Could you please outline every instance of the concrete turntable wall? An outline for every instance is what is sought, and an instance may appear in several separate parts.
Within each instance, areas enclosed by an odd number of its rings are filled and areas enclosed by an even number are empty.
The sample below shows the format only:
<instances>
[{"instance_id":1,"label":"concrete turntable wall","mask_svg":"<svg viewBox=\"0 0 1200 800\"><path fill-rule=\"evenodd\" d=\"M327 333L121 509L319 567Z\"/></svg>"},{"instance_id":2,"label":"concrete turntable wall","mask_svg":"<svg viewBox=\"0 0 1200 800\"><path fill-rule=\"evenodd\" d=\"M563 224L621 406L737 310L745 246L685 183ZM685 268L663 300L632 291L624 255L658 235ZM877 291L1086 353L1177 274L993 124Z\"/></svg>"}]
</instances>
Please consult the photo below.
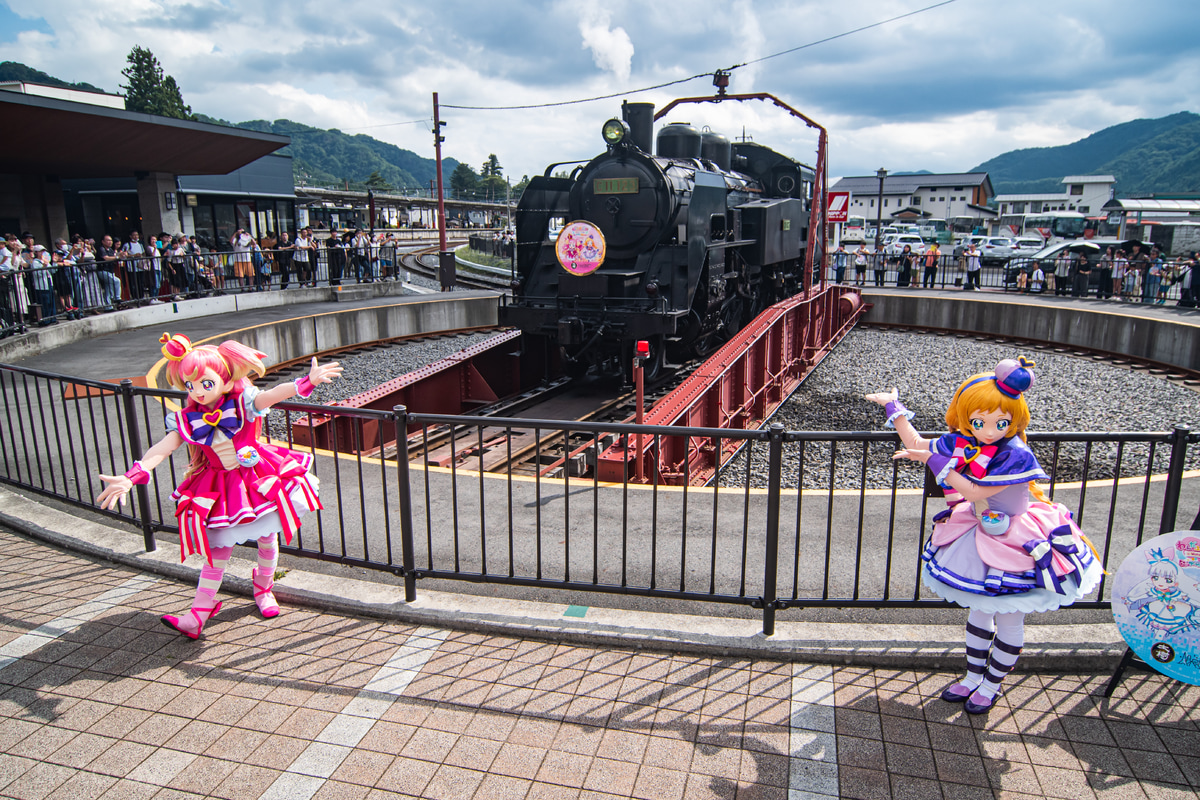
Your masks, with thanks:
<instances>
[{"instance_id":1,"label":"concrete turntable wall","mask_svg":"<svg viewBox=\"0 0 1200 800\"><path fill-rule=\"evenodd\" d=\"M873 304L864 321L873 323L943 329L974 333L1019 337L1110 352L1190 370L1200 370L1200 316L1189 313L1175 318L1167 318L1162 310L1136 306L1090 304L1078 307L986 295L948 297L918 294L864 293L864 301Z\"/></svg>"}]
</instances>

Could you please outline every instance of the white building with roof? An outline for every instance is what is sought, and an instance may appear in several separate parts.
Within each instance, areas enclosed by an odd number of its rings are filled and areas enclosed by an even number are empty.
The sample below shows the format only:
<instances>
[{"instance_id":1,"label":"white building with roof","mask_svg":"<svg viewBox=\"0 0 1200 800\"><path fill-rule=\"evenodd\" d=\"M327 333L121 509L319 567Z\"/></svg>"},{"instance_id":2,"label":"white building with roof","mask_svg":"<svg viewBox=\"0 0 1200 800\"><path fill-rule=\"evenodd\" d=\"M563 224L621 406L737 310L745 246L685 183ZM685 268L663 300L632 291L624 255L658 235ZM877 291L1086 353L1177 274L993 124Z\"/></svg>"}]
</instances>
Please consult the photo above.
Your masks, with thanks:
<instances>
[{"instance_id":1,"label":"white building with roof","mask_svg":"<svg viewBox=\"0 0 1200 800\"><path fill-rule=\"evenodd\" d=\"M1052 211L1071 211L1093 216L1100 215L1102 206L1114 196L1115 177L1111 175L1075 175L1063 177L1062 181L1065 191L1061 193L1033 193L996 195L1000 216L1031 213L1036 214Z\"/></svg>"},{"instance_id":2,"label":"white building with roof","mask_svg":"<svg viewBox=\"0 0 1200 800\"><path fill-rule=\"evenodd\" d=\"M877 175L844 177L831 187L831 191L850 192L848 215L865 217L869 229L879 219L885 225L900 221L910 222L922 219L943 219L950 223L958 220L958 228L968 230L980 226L986 226L996 218L996 212L987 205L994 192L987 172L970 173L886 175L883 179L881 198L880 180Z\"/></svg>"}]
</instances>

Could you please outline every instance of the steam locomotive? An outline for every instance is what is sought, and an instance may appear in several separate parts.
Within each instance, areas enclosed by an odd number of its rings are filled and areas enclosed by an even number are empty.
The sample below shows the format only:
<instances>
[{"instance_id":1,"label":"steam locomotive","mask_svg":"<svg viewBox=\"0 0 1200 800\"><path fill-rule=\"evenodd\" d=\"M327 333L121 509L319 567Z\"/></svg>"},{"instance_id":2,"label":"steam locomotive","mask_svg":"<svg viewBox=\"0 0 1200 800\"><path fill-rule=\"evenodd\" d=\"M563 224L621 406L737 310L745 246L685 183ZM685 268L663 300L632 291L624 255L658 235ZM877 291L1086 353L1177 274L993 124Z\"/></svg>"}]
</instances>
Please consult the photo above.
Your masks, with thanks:
<instances>
[{"instance_id":1,"label":"steam locomotive","mask_svg":"<svg viewBox=\"0 0 1200 800\"><path fill-rule=\"evenodd\" d=\"M644 365L648 379L659 375L664 365L709 355L768 306L800 290L810 214L813 168L753 141L732 141L720 134L682 122L662 126L652 152L654 104L626 102L620 119L610 119L601 127L606 150L566 177L550 175L558 163L530 181L515 212L517 274L510 299L500 307L500 322L523 330L527 344L555 350L568 374L592 371L629 376L636 341L650 343ZM587 257L577 254L583 242Z\"/></svg>"}]
</instances>

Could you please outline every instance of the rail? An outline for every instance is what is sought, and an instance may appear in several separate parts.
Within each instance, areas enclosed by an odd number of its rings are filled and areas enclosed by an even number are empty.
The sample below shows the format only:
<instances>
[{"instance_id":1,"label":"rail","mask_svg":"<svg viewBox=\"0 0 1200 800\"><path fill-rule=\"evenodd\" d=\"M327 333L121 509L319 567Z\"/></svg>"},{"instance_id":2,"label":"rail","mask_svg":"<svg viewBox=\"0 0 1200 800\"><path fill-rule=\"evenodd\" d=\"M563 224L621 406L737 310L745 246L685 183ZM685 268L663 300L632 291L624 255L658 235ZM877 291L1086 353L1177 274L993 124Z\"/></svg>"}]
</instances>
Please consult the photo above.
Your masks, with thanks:
<instances>
[{"instance_id":1,"label":"rail","mask_svg":"<svg viewBox=\"0 0 1200 800\"><path fill-rule=\"evenodd\" d=\"M922 533L942 502L921 486L918 468L889 461L896 434L785 431L779 424L764 430L736 430L440 415L283 403L268 416L267 436L313 454L325 509L305 519L297 538L281 549L290 556L330 561L392 574L404 580L406 600L415 600L419 581L462 581L740 605L760 610L764 634L773 633L777 612L801 608L942 607L946 604L921 586L919 557ZM178 532L171 497L187 458L176 454L121 508L105 512L96 506L97 472L119 474L164 432L164 412L181 394L0 365L0 398L8 412L0 424L0 482L112 518L141 530L146 550L157 548L156 534ZM1184 472L1200 438L1181 426L1167 432L1030 434L1030 441L1052 477L1048 494L1071 507L1110 571L1145 538L1174 529L1181 509L1186 520L1200 503L1200 481ZM408 459L448 425L456 438L487 448L486 431L501 427L530 432L534 446L560 434L593 439L592 454L603 449L608 434L629 446L640 436L654 453L666 452L671 438L706 441L719 448L734 442L743 452L705 487L637 486L630 477L605 483L589 472L586 454L549 473L483 475L452 462L445 468L413 466ZM331 436L351 439L355 456L341 456L295 441L296 422L335 417ZM410 446L385 459L361 454L404 436ZM1075 607L1109 608L1109 589L1103 584L1097 596Z\"/></svg>"}]
</instances>

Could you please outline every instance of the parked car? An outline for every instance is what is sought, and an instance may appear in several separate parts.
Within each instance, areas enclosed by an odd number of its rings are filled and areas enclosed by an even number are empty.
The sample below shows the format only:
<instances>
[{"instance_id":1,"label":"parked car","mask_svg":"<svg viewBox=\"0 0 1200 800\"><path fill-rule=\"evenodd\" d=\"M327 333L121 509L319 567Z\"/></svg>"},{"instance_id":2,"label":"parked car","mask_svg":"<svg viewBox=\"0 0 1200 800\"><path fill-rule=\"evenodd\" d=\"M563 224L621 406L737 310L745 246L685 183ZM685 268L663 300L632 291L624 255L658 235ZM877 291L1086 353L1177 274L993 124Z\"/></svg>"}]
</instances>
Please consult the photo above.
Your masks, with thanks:
<instances>
[{"instance_id":1,"label":"parked car","mask_svg":"<svg viewBox=\"0 0 1200 800\"><path fill-rule=\"evenodd\" d=\"M917 254L923 254L925 249L924 243L920 236L912 234L900 234L891 239L885 247L885 253L890 256L895 255L900 255L903 251L905 246L908 245L912 253Z\"/></svg>"},{"instance_id":2,"label":"parked car","mask_svg":"<svg viewBox=\"0 0 1200 800\"><path fill-rule=\"evenodd\" d=\"M986 265L993 265L1003 263L1013 255L1013 240L1006 237L984 237L982 242L978 243L982 263Z\"/></svg>"},{"instance_id":3,"label":"parked car","mask_svg":"<svg viewBox=\"0 0 1200 800\"><path fill-rule=\"evenodd\" d=\"M1023 255L1032 255L1045 247L1045 241L1040 237L1020 237L1014 240L1012 256Z\"/></svg>"},{"instance_id":4,"label":"parked car","mask_svg":"<svg viewBox=\"0 0 1200 800\"><path fill-rule=\"evenodd\" d=\"M1057 258L1065 251L1076 253L1082 249L1086 249L1095 266L1101 254L1109 247L1120 248L1128 254L1132 252L1134 244L1140 246L1142 252L1150 253L1151 244L1135 240L1120 240L1108 238L1063 241L1044 247L1030 256L1016 255L1007 262L1004 274L1005 285L1015 284L1019 272L1031 273L1035 264L1039 264L1046 275L1054 274ZM1093 269L1091 277L1091 288L1095 290L1099 277L1099 270Z\"/></svg>"}]
</instances>

